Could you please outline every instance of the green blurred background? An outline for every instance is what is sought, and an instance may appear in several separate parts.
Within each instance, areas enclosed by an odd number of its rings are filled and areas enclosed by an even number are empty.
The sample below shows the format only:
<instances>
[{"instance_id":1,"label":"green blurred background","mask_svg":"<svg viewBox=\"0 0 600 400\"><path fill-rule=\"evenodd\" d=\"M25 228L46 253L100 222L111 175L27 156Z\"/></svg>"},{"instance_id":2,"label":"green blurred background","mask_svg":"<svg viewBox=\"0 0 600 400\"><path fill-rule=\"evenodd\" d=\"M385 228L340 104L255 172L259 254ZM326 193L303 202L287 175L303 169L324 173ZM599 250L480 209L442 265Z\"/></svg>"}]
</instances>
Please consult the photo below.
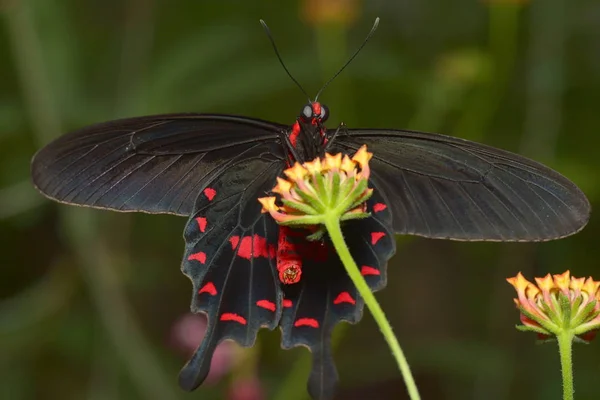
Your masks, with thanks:
<instances>
[{"instance_id":1,"label":"green blurred background","mask_svg":"<svg viewBox=\"0 0 600 400\"><path fill-rule=\"evenodd\" d=\"M593 0L452 0L303 1L29 0L0 0L0 399L159 399L304 400L310 355L302 348L285 352L279 349L279 332L262 331L254 349L227 348L226 373L191 394L178 389L176 377L201 329L201 322L187 315L192 285L178 270L183 248L183 218L87 210L55 204L38 195L29 182L29 162L35 151L58 135L95 122L136 115L184 111L234 113L291 124L306 100L282 70L257 19L266 19L289 68L310 94L314 94L363 40L376 16L382 17L379 30L361 54L320 97L331 108L330 128L343 121L351 127L404 128L442 132L518 152L550 165L580 185L595 206L599 201L600 55L600 2ZM561 389L556 345L535 345L531 335L515 331L518 315L513 304L514 291L504 280L522 270L528 278L570 269L574 275L600 278L598 237L600 225L594 218L582 233L564 240L539 244L458 243L399 237L397 254L389 264L389 286L378 295L406 352L424 399L559 399ZM369 315L357 326L342 325L336 332L336 359L340 374L339 399L406 399L402 381L386 345ZM599 399L600 342L574 349L576 398Z\"/></svg>"}]
</instances>

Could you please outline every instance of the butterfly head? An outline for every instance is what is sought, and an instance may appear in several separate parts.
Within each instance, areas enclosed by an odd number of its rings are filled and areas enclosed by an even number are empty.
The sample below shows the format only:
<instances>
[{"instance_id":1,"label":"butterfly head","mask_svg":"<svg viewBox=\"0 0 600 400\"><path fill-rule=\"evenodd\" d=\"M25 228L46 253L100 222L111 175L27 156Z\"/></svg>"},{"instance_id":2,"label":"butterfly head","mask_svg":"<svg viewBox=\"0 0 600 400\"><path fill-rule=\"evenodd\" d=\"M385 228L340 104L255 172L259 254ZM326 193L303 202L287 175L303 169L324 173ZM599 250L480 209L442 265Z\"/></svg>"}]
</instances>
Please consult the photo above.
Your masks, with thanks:
<instances>
[{"instance_id":1,"label":"butterfly head","mask_svg":"<svg viewBox=\"0 0 600 400\"><path fill-rule=\"evenodd\" d=\"M308 124L309 123L313 125L320 125L326 121L329 116L329 112L328 107L316 101L308 103L304 106L300 114L299 119L303 122Z\"/></svg>"}]
</instances>

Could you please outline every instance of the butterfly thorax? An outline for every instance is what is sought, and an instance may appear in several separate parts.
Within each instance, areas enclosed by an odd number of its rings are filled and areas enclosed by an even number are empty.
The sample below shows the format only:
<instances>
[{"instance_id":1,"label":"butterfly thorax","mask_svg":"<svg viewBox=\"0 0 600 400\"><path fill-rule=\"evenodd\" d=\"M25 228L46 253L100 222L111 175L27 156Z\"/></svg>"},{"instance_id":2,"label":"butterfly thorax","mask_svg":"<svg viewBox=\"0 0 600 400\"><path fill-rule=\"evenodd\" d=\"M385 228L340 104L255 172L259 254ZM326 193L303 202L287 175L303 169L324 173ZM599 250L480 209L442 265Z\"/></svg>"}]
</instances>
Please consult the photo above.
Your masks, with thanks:
<instances>
[{"instance_id":1,"label":"butterfly thorax","mask_svg":"<svg viewBox=\"0 0 600 400\"><path fill-rule=\"evenodd\" d=\"M312 102L304 106L304 107L289 133L289 143L292 147L289 152L288 164L291 166L296 161L300 163L324 156L324 150L327 143L327 130L324 124L328 117L328 108L318 102Z\"/></svg>"}]
</instances>

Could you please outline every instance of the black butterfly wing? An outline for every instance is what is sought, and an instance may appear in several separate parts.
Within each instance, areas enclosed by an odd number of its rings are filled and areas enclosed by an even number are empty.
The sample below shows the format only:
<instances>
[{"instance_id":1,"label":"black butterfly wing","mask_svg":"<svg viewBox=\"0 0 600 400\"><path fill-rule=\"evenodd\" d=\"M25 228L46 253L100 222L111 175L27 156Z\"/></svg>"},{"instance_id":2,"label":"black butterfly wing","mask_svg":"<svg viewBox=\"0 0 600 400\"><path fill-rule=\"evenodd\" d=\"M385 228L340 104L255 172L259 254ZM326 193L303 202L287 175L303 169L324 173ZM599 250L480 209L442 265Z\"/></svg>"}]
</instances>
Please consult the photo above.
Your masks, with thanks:
<instances>
[{"instance_id":1,"label":"black butterfly wing","mask_svg":"<svg viewBox=\"0 0 600 400\"><path fill-rule=\"evenodd\" d=\"M121 211L140 211L152 213L169 213L186 216L190 215L196 198L203 183L220 174L222 166L227 161L248 151L266 141L271 142L277 141L279 132L285 126L247 118L222 115L188 114L170 114L126 119L93 125L60 137L39 151L32 160L32 176L34 184L45 195L60 202Z\"/></svg>"},{"instance_id":2,"label":"black butterfly wing","mask_svg":"<svg viewBox=\"0 0 600 400\"><path fill-rule=\"evenodd\" d=\"M282 347L286 349L298 346L305 346L312 352L313 362L308 384L308 391L313 398L320 400L329 399L333 397L338 375L332 358L331 343L331 335L335 325L342 321L356 323L361 319L364 302L345 270L331 244L326 242L322 244L308 243L303 255L303 270L300 283L284 286L284 307L280 325L282 332ZM349 221L343 225L344 236L354 259L371 289L375 291L385 286L387 260L395 253L395 241L392 228L390 210L381 192L376 189L368 204L368 211L372 212L372 217L356 221Z\"/></svg>"},{"instance_id":3,"label":"black butterfly wing","mask_svg":"<svg viewBox=\"0 0 600 400\"><path fill-rule=\"evenodd\" d=\"M348 130L347 135L339 135L334 142L332 151L352 152L365 143L374 155L371 162L372 180L389 198L395 232L437 238L462 240L541 241L559 238L573 234L582 229L589 219L590 204L579 188L565 177L543 165L518 155L488 146L442 135L394 130L360 130Z\"/></svg>"},{"instance_id":4,"label":"black butterfly wing","mask_svg":"<svg viewBox=\"0 0 600 400\"><path fill-rule=\"evenodd\" d=\"M181 270L193 283L192 311L207 313L208 327L204 340L191 359L181 371L179 383L185 390L192 390L202 383L208 373L213 352L218 343L226 339L234 340L243 346L250 346L254 344L258 330L262 327L273 329L278 325L281 313L282 295L275 265L278 234L278 226L268 214L261 214L261 206L257 199L272 189L277 176L282 172L284 165L280 147L276 142L255 147L240 157L229 160L222 166L220 174L204 184L184 233L186 248Z\"/></svg>"}]
</instances>

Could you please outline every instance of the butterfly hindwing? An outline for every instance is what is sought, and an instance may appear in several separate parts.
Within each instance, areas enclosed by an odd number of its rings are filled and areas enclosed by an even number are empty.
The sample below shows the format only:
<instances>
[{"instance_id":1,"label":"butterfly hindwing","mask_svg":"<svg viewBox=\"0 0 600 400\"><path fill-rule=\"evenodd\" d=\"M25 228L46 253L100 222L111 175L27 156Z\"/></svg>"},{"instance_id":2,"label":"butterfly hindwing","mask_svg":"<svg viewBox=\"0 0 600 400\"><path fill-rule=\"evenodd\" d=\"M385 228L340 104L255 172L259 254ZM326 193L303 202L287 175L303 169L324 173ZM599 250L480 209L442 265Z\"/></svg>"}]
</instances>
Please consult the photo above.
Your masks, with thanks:
<instances>
[{"instance_id":1,"label":"butterfly hindwing","mask_svg":"<svg viewBox=\"0 0 600 400\"><path fill-rule=\"evenodd\" d=\"M302 242L298 239L299 246L306 246L304 251L302 279L296 284L284 286L284 305L281 323L282 337L282 347L286 349L302 345L310 349L313 359L308 389L314 399L332 399L338 377L332 357L331 344L331 335L335 326L342 321L356 323L362 318L363 301L329 241L319 242ZM371 289L375 291L385 286L387 261L395 253L395 242L391 225L391 215L383 197L376 190L368 203L368 211L372 213L371 217L356 221L349 221L343 224L342 231L353 257Z\"/></svg>"},{"instance_id":2,"label":"butterfly hindwing","mask_svg":"<svg viewBox=\"0 0 600 400\"><path fill-rule=\"evenodd\" d=\"M232 163L203 188L185 230L186 248L181 270L193 283L192 311L206 313L208 318L208 327L204 340L191 359L181 371L180 384L185 390L192 390L202 383L208 373L212 354L217 344L226 339L231 339L243 346L250 346L254 344L258 330L262 327L273 329L277 326L281 313L282 294L277 277L275 263L278 227L268 214L261 214L261 205L256 199L272 188L275 177L281 173L282 164L280 159L272 155L268 144L255 151L255 155L237 163Z\"/></svg>"}]
</instances>

